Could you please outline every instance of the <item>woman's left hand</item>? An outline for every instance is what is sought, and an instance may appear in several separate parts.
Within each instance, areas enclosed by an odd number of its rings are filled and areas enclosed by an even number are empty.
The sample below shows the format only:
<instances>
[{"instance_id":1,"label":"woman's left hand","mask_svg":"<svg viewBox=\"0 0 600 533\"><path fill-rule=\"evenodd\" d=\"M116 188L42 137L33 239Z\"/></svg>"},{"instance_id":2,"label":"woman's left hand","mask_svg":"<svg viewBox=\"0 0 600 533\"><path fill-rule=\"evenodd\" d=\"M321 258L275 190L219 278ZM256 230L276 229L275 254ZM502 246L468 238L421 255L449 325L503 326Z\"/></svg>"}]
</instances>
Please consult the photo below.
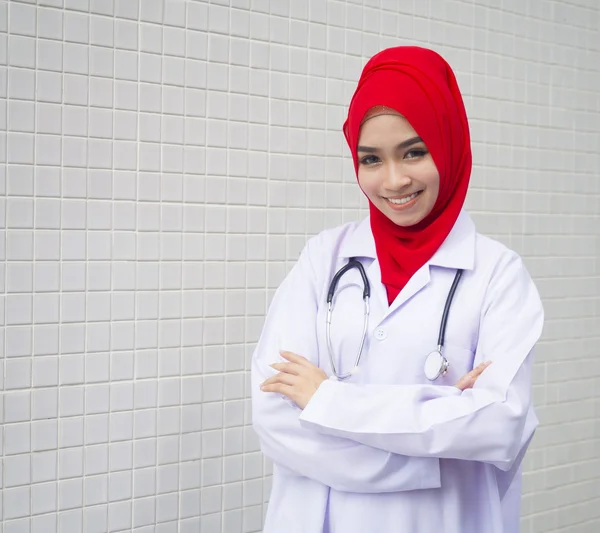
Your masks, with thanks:
<instances>
[{"instance_id":1,"label":"woman's left hand","mask_svg":"<svg viewBox=\"0 0 600 533\"><path fill-rule=\"evenodd\" d=\"M294 401L301 409L304 409L323 381L328 378L324 371L303 357L291 352L280 352L281 356L289 362L283 363L276 363L269 366L280 372L266 380L261 386L262 392L273 392L282 394Z\"/></svg>"}]
</instances>

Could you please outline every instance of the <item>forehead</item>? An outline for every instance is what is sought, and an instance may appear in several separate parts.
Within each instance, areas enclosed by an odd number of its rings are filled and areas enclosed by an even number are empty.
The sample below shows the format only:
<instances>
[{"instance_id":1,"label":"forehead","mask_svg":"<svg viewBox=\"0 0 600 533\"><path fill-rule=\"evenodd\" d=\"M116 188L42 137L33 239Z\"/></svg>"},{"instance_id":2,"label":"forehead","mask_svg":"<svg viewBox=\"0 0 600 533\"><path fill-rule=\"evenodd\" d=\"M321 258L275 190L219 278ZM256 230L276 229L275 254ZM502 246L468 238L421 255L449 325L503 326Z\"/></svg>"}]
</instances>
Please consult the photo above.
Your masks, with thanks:
<instances>
[{"instance_id":1,"label":"forehead","mask_svg":"<svg viewBox=\"0 0 600 533\"><path fill-rule=\"evenodd\" d=\"M364 121L360 129L359 136L359 142L362 144L369 140L374 142L391 141L396 142L418 135L406 118L399 114L380 114L369 118Z\"/></svg>"},{"instance_id":2,"label":"forehead","mask_svg":"<svg viewBox=\"0 0 600 533\"><path fill-rule=\"evenodd\" d=\"M362 117L361 125L370 118L380 115L394 115L403 116L400 112L394 109L387 106L380 105L376 105L367 110L363 118Z\"/></svg>"}]
</instances>

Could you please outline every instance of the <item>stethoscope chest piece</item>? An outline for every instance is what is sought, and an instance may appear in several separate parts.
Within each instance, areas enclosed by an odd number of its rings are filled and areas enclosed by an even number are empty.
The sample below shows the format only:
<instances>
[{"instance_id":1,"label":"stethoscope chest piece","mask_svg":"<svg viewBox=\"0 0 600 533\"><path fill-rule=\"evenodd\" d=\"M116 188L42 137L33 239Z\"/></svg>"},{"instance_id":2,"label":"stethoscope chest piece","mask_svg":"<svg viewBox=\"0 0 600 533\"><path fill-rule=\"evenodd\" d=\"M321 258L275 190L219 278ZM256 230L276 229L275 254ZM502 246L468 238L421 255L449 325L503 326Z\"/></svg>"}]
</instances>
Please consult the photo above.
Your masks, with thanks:
<instances>
[{"instance_id":1,"label":"stethoscope chest piece","mask_svg":"<svg viewBox=\"0 0 600 533\"><path fill-rule=\"evenodd\" d=\"M424 368L425 374L428 380L432 381L436 381L439 377L443 376L447 373L449 366L449 362L441 352L440 346L438 348L430 353L426 358Z\"/></svg>"}]
</instances>

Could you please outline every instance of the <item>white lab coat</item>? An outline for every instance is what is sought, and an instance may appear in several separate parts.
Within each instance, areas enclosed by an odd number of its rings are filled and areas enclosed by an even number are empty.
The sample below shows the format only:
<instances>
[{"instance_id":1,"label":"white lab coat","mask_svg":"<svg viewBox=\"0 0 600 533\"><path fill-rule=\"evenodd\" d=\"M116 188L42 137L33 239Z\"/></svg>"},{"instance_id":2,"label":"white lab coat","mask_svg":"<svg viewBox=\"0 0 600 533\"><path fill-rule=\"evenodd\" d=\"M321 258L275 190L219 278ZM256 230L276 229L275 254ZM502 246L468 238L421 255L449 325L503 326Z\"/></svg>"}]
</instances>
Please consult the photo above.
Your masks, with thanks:
<instances>
[{"instance_id":1,"label":"white lab coat","mask_svg":"<svg viewBox=\"0 0 600 533\"><path fill-rule=\"evenodd\" d=\"M445 242L428 263L418 270L390 307L387 300L368 219L323 232L309 241L296 264L275 294L252 363L253 424L264 454L273 461L273 483L264 533L399 533L514 533L518 532L522 458L538 423L531 402L532 351L542 332L543 311L539 295L519 256L499 243L476 233L472 219L463 211ZM352 257L360 258L371 284L371 309L367 337L358 373L346 381L325 380L304 410L278 394L261 392L258 386L276 372L268 365L282 360L278 352L283 349L302 355L331 375L325 334L327 289L333 274ZM338 286L332 325L332 340L338 372L352 369L361 337L363 321L362 281L355 268L344 275ZM451 365L447 375L430 384L424 374L424 359L436 346L443 307L457 268L465 269L449 314L444 353ZM453 386L460 377L485 360L494 361L471 389L463 392Z\"/></svg>"}]
</instances>

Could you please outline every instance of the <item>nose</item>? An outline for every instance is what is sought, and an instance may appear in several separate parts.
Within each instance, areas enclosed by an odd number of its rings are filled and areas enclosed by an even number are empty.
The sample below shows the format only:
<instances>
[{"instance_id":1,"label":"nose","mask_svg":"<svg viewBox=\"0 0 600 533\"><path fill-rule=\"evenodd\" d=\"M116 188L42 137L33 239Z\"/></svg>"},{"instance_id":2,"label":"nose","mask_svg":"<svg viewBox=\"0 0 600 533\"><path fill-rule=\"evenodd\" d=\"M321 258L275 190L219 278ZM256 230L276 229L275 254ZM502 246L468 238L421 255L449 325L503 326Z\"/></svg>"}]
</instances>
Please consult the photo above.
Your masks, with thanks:
<instances>
[{"instance_id":1,"label":"nose","mask_svg":"<svg viewBox=\"0 0 600 533\"><path fill-rule=\"evenodd\" d=\"M391 162L387 167L385 177L385 187L390 190L397 191L410 185L412 180L410 176L407 174L407 170L400 162Z\"/></svg>"}]
</instances>

